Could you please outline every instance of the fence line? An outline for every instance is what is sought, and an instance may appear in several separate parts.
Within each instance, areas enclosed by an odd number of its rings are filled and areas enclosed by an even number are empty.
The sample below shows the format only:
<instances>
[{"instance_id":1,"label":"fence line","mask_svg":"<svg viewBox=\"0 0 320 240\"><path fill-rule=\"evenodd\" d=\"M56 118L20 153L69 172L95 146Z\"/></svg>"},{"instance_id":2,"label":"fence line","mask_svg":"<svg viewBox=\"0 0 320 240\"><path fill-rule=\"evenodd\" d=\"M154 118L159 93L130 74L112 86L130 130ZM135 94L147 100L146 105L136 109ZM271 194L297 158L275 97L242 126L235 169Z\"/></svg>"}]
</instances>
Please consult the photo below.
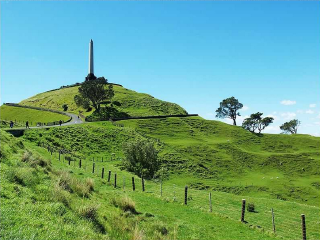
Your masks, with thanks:
<instances>
[{"instance_id":1,"label":"fence line","mask_svg":"<svg viewBox=\"0 0 320 240\"><path fill-rule=\"evenodd\" d=\"M234 199L224 199L224 202L219 201L219 197L214 195L210 192L193 189L189 190L188 186L182 187L178 187L174 184L168 185L164 185L161 179L159 184L153 181L146 181L145 179L132 176L132 180L126 188L125 176L130 174L124 174L123 177L122 187L123 191L128 191L131 189L132 193L137 190L136 186L140 182L139 192L146 192L162 199L170 199L174 202L181 202L188 206L202 210L207 212L216 214L246 223L254 224L255 226L273 234L290 239L305 239L308 234L308 239L316 239L320 237L319 231L320 227L320 222L311 222L307 221L308 226L306 228L306 215L301 216L301 220L298 216L285 212L280 209L268 208L267 211L263 209L259 209L259 218L255 218L247 209L249 201L243 199L242 203ZM91 163L92 169L92 174L96 177L104 178L105 166L97 166L98 159L87 160L80 158L75 154L64 149L57 149L43 143L38 146L45 147L53 158L65 163L69 166L71 161L73 162L73 167L78 167L87 171L86 167L88 163ZM121 180L120 171L114 173L114 180L112 185L112 171L108 170L108 180L109 186L113 186L116 190L120 188L117 185L117 177ZM108 164L100 156L101 163ZM76 165L75 161L79 161L79 165ZM55 152L57 154L51 154Z\"/></svg>"}]
</instances>

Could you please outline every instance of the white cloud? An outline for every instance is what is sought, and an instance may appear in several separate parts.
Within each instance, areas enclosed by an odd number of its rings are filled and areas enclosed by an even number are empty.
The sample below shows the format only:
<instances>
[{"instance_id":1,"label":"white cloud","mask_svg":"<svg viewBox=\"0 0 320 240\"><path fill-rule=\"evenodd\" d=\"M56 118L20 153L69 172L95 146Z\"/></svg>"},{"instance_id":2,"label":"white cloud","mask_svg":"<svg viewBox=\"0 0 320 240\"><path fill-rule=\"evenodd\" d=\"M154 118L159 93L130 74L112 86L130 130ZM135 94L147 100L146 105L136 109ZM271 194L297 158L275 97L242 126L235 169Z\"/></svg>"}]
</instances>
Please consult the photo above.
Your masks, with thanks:
<instances>
[{"instance_id":1,"label":"white cloud","mask_svg":"<svg viewBox=\"0 0 320 240\"><path fill-rule=\"evenodd\" d=\"M315 122L313 123L320 126L320 122Z\"/></svg>"},{"instance_id":2,"label":"white cloud","mask_svg":"<svg viewBox=\"0 0 320 240\"><path fill-rule=\"evenodd\" d=\"M295 105L296 103L296 101L290 100L284 100L280 102L282 105Z\"/></svg>"},{"instance_id":3,"label":"white cloud","mask_svg":"<svg viewBox=\"0 0 320 240\"><path fill-rule=\"evenodd\" d=\"M314 114L314 111L310 109L305 112L308 114Z\"/></svg>"},{"instance_id":4,"label":"white cloud","mask_svg":"<svg viewBox=\"0 0 320 240\"><path fill-rule=\"evenodd\" d=\"M315 108L316 106L316 104L310 104L309 107L311 108Z\"/></svg>"},{"instance_id":5,"label":"white cloud","mask_svg":"<svg viewBox=\"0 0 320 240\"><path fill-rule=\"evenodd\" d=\"M292 112L287 112L285 113L281 113L281 116L286 120L288 120L293 119L296 115L296 113Z\"/></svg>"},{"instance_id":6,"label":"white cloud","mask_svg":"<svg viewBox=\"0 0 320 240\"><path fill-rule=\"evenodd\" d=\"M247 106L242 106L244 107L240 110L245 111L249 109L249 107Z\"/></svg>"},{"instance_id":7,"label":"white cloud","mask_svg":"<svg viewBox=\"0 0 320 240\"><path fill-rule=\"evenodd\" d=\"M301 114L304 113L304 110L297 110L297 113Z\"/></svg>"},{"instance_id":8,"label":"white cloud","mask_svg":"<svg viewBox=\"0 0 320 240\"><path fill-rule=\"evenodd\" d=\"M279 127L280 126L269 126L265 128L263 132L265 133L269 133L276 134L281 133L281 131Z\"/></svg>"}]
</instances>

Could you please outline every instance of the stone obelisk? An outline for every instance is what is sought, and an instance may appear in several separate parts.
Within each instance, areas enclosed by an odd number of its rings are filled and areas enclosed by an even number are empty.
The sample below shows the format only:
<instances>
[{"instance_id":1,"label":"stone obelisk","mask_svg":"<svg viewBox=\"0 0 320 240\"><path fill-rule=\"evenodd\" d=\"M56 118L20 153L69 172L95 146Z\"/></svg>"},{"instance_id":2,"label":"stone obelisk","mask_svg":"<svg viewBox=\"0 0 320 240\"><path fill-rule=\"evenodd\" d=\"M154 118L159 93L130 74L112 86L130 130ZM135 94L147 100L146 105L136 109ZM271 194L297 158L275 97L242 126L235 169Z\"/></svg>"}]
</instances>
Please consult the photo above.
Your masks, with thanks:
<instances>
[{"instance_id":1,"label":"stone obelisk","mask_svg":"<svg viewBox=\"0 0 320 240\"><path fill-rule=\"evenodd\" d=\"M89 75L92 75L90 74L94 75L94 66L93 51L93 42L91 38L89 45Z\"/></svg>"}]
</instances>

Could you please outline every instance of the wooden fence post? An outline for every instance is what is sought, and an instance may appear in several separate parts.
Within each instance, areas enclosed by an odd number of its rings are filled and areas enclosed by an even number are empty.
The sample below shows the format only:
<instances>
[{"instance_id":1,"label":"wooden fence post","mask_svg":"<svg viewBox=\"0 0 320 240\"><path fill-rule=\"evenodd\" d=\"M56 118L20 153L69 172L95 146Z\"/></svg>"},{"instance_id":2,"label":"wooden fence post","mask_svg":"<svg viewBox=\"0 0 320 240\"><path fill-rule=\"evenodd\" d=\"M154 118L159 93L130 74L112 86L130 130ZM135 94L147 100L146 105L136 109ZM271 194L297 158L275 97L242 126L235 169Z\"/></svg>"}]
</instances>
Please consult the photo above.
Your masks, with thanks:
<instances>
[{"instance_id":1,"label":"wooden fence post","mask_svg":"<svg viewBox=\"0 0 320 240\"><path fill-rule=\"evenodd\" d=\"M273 208L271 208L272 218L273 230L274 234L276 231L275 226L274 213Z\"/></svg>"},{"instance_id":2,"label":"wooden fence post","mask_svg":"<svg viewBox=\"0 0 320 240\"><path fill-rule=\"evenodd\" d=\"M103 161L103 156L102 158L102 163Z\"/></svg>"},{"instance_id":3,"label":"wooden fence post","mask_svg":"<svg viewBox=\"0 0 320 240\"><path fill-rule=\"evenodd\" d=\"M111 175L111 171L109 170L108 178L108 182L110 182Z\"/></svg>"},{"instance_id":4,"label":"wooden fence post","mask_svg":"<svg viewBox=\"0 0 320 240\"><path fill-rule=\"evenodd\" d=\"M115 173L114 186L115 189L117 186L117 174Z\"/></svg>"},{"instance_id":5,"label":"wooden fence post","mask_svg":"<svg viewBox=\"0 0 320 240\"><path fill-rule=\"evenodd\" d=\"M141 181L142 179L142 191L144 192L145 191L144 178L142 177Z\"/></svg>"},{"instance_id":6,"label":"wooden fence post","mask_svg":"<svg viewBox=\"0 0 320 240\"><path fill-rule=\"evenodd\" d=\"M211 213L212 211L212 195L210 191L209 196L209 207Z\"/></svg>"},{"instance_id":7,"label":"wooden fence post","mask_svg":"<svg viewBox=\"0 0 320 240\"><path fill-rule=\"evenodd\" d=\"M61 150L59 150L59 162L61 158Z\"/></svg>"},{"instance_id":8,"label":"wooden fence post","mask_svg":"<svg viewBox=\"0 0 320 240\"><path fill-rule=\"evenodd\" d=\"M135 191L135 186L134 177L132 177L132 183L133 191Z\"/></svg>"},{"instance_id":9,"label":"wooden fence post","mask_svg":"<svg viewBox=\"0 0 320 240\"><path fill-rule=\"evenodd\" d=\"M306 228L305 219L305 215L303 214L301 214L301 218L302 230L302 239L304 240L308 239L306 237Z\"/></svg>"},{"instance_id":10,"label":"wooden fence post","mask_svg":"<svg viewBox=\"0 0 320 240\"><path fill-rule=\"evenodd\" d=\"M95 163L93 161L93 164L92 173L96 172L95 171Z\"/></svg>"},{"instance_id":11,"label":"wooden fence post","mask_svg":"<svg viewBox=\"0 0 320 240\"><path fill-rule=\"evenodd\" d=\"M82 164L82 159L79 159L79 168L81 168Z\"/></svg>"},{"instance_id":12,"label":"wooden fence post","mask_svg":"<svg viewBox=\"0 0 320 240\"><path fill-rule=\"evenodd\" d=\"M162 198L162 178L160 181L160 195Z\"/></svg>"},{"instance_id":13,"label":"wooden fence post","mask_svg":"<svg viewBox=\"0 0 320 240\"><path fill-rule=\"evenodd\" d=\"M185 195L184 204L187 205L187 200L188 190L188 186L185 186Z\"/></svg>"},{"instance_id":14,"label":"wooden fence post","mask_svg":"<svg viewBox=\"0 0 320 240\"><path fill-rule=\"evenodd\" d=\"M102 176L101 176L103 180L104 176L104 168L102 168Z\"/></svg>"},{"instance_id":15,"label":"wooden fence post","mask_svg":"<svg viewBox=\"0 0 320 240\"><path fill-rule=\"evenodd\" d=\"M69 166L71 162L70 156L68 159Z\"/></svg>"},{"instance_id":16,"label":"wooden fence post","mask_svg":"<svg viewBox=\"0 0 320 240\"><path fill-rule=\"evenodd\" d=\"M241 222L242 222L246 221L244 220L245 214L245 210L246 200L244 199L242 199L242 209L241 218Z\"/></svg>"}]
</instances>

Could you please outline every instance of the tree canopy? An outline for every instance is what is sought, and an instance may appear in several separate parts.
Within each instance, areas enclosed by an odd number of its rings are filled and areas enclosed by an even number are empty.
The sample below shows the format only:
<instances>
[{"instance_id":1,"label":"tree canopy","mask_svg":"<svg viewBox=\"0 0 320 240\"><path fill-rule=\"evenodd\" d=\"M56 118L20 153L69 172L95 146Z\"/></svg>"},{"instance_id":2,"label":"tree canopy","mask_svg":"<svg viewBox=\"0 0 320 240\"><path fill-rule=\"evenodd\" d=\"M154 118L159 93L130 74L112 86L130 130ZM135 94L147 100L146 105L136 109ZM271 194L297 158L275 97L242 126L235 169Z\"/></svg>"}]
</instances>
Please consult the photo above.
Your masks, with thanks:
<instances>
[{"instance_id":1,"label":"tree canopy","mask_svg":"<svg viewBox=\"0 0 320 240\"><path fill-rule=\"evenodd\" d=\"M236 117L241 115L240 114L240 113L237 111L243 107L243 104L238 101L238 99L233 98L235 97L229 97L231 98L224 99L221 103L220 101L220 106L216 111L216 117L221 118L229 118L233 120L233 125L236 125Z\"/></svg>"},{"instance_id":2,"label":"tree canopy","mask_svg":"<svg viewBox=\"0 0 320 240\"><path fill-rule=\"evenodd\" d=\"M101 104L104 100L110 100L114 97L113 85L108 83L107 79L103 77L95 78L97 77L87 77L85 81L83 82L79 88L79 95L76 95L74 98L75 103L79 106L81 106L85 108L85 109L89 109L91 106L94 107L97 112L100 112L100 108ZM108 88L105 87L108 86Z\"/></svg>"},{"instance_id":3,"label":"tree canopy","mask_svg":"<svg viewBox=\"0 0 320 240\"><path fill-rule=\"evenodd\" d=\"M268 117L262 118L263 113L258 112L256 113L251 114L249 118L244 119L242 126L243 128L250 131L251 132L255 132L257 129L260 134L262 130L263 130L273 122L274 118L270 117Z\"/></svg>"},{"instance_id":4,"label":"tree canopy","mask_svg":"<svg viewBox=\"0 0 320 240\"><path fill-rule=\"evenodd\" d=\"M284 132L282 133L287 133L296 134L297 132L298 127L301 123L298 119L294 119L288 122L286 122L280 126L280 129Z\"/></svg>"},{"instance_id":5,"label":"tree canopy","mask_svg":"<svg viewBox=\"0 0 320 240\"><path fill-rule=\"evenodd\" d=\"M136 174L141 177L148 178L152 178L155 174L160 168L160 162L158 158L158 153L154 146L152 142L145 140L146 141L140 140L135 141L124 144L123 150L125 157L124 164L128 171L134 172Z\"/></svg>"}]
</instances>

